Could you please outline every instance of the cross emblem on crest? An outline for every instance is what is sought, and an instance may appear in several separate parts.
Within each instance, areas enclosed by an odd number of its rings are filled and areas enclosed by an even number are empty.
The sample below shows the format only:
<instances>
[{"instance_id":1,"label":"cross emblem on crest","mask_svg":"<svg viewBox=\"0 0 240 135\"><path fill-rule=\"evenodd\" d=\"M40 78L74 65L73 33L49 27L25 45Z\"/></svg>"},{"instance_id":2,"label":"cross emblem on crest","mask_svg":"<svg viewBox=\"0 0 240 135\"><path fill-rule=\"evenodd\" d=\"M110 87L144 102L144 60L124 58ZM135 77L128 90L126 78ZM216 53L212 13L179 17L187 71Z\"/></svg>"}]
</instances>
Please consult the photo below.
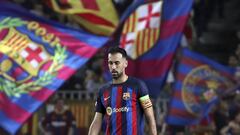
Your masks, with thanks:
<instances>
[{"instance_id":1,"label":"cross emblem on crest","mask_svg":"<svg viewBox=\"0 0 240 135\"><path fill-rule=\"evenodd\" d=\"M150 50L155 44L156 43L160 33L160 22L162 6L163 1L157 1L159 2L155 2L144 4L137 8L135 12L133 12L125 22L120 40L120 47L124 48L126 51L129 57L133 59L136 59L142 55Z\"/></svg>"},{"instance_id":2,"label":"cross emblem on crest","mask_svg":"<svg viewBox=\"0 0 240 135\"><path fill-rule=\"evenodd\" d=\"M153 6L153 4L148 4L148 5L140 7L141 8L137 9L138 15L138 23L139 23L137 28L138 30L142 30L148 28L159 28L160 22L159 24L160 20L160 15L159 6Z\"/></svg>"},{"instance_id":3,"label":"cross emblem on crest","mask_svg":"<svg viewBox=\"0 0 240 135\"><path fill-rule=\"evenodd\" d=\"M48 59L47 55L43 50L42 48L33 43L29 43L28 46L29 47L27 47L20 52L20 55L24 58L30 63L32 67L37 68L41 62Z\"/></svg>"}]
</instances>

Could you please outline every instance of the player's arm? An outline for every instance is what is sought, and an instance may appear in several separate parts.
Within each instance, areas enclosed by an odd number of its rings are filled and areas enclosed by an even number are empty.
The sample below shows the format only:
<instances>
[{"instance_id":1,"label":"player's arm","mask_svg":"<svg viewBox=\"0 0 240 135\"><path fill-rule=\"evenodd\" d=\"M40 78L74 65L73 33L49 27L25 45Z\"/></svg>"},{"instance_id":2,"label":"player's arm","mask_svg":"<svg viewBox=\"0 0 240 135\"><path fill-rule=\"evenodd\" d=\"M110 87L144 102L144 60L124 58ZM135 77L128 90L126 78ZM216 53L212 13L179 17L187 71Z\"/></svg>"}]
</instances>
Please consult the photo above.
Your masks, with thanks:
<instances>
[{"instance_id":1,"label":"player's arm","mask_svg":"<svg viewBox=\"0 0 240 135\"><path fill-rule=\"evenodd\" d=\"M101 127L103 116L103 114L98 112L96 112L93 120L90 126L89 130L88 135L98 135L100 133Z\"/></svg>"},{"instance_id":2,"label":"player's arm","mask_svg":"<svg viewBox=\"0 0 240 135\"><path fill-rule=\"evenodd\" d=\"M156 123L155 122L154 114L151 99L150 101L149 95L146 95L142 97L141 96L140 101L142 106L144 110L144 113L146 117L147 121L148 122L151 135L157 135Z\"/></svg>"}]
</instances>

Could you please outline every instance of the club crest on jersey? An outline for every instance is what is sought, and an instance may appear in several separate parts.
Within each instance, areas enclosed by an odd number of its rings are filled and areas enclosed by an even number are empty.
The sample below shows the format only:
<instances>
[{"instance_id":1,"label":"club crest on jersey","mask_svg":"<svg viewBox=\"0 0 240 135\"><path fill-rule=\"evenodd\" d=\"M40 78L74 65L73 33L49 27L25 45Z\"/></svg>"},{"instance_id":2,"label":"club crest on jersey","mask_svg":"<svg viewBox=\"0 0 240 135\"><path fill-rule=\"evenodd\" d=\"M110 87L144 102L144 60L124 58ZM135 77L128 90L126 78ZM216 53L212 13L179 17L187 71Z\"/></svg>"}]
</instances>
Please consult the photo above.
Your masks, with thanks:
<instances>
[{"instance_id":1,"label":"club crest on jersey","mask_svg":"<svg viewBox=\"0 0 240 135\"><path fill-rule=\"evenodd\" d=\"M27 93L33 90L35 91L41 89L41 87L51 83L52 79L57 75L57 71L62 67L65 57L66 59L65 49L60 46L59 42L54 42L60 40L52 34L48 33L46 28L40 26L40 23L33 21L25 21L19 18L6 17L0 21L0 75L2 75L4 79L0 81L0 91L4 91L6 95L11 96L15 96L19 97L22 93ZM43 65L44 67L44 72L40 73L43 71ZM44 66L48 64L47 68ZM52 38L50 41L50 36ZM47 37L49 38L47 41Z\"/></svg>"},{"instance_id":2,"label":"club crest on jersey","mask_svg":"<svg viewBox=\"0 0 240 135\"><path fill-rule=\"evenodd\" d=\"M122 96L123 100L127 100L130 99L130 94L131 93L127 92L122 94L124 95Z\"/></svg>"},{"instance_id":3,"label":"club crest on jersey","mask_svg":"<svg viewBox=\"0 0 240 135\"><path fill-rule=\"evenodd\" d=\"M107 115L109 115L109 117L112 113L112 108L111 107L107 107L106 110Z\"/></svg>"}]
</instances>

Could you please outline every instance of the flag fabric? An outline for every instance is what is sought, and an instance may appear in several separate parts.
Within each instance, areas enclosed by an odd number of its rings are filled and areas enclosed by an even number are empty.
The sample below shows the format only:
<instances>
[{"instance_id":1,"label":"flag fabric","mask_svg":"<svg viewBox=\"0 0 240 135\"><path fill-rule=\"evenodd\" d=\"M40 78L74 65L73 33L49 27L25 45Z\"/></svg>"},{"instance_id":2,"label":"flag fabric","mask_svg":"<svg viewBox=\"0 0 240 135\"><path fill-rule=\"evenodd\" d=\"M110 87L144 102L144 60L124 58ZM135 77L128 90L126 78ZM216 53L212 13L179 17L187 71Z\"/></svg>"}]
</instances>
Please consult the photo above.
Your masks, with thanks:
<instances>
[{"instance_id":1,"label":"flag fabric","mask_svg":"<svg viewBox=\"0 0 240 135\"><path fill-rule=\"evenodd\" d=\"M163 2L162 7L160 2L149 3L146 5L139 6L137 10L133 12L129 19L127 20L121 36L121 46L125 48L128 52L129 56L136 59L129 60L129 65L127 69L127 73L132 76L139 78L146 82L149 89L150 96L153 98L157 98L159 95L163 85L164 85L166 77L171 66L172 62L176 49L179 44L183 29L186 23L190 13L193 1L191 0L186 0L182 1L176 0L167 0ZM137 19L134 22L134 18L139 18ZM144 10L144 14L140 12ZM132 27L125 28L129 26ZM132 23L138 24L136 25ZM139 36L136 35L139 34Z\"/></svg>"},{"instance_id":2,"label":"flag fabric","mask_svg":"<svg viewBox=\"0 0 240 135\"><path fill-rule=\"evenodd\" d=\"M2 127L11 134L14 134L19 128L43 102L47 100L49 96L51 96L63 82L69 78L74 72L96 53L96 51L106 43L108 39L107 37L93 35L86 32L69 28L57 23L49 21L31 14L27 11L15 5L9 3L1 2L0 5L0 82L0 126Z\"/></svg>"},{"instance_id":3,"label":"flag fabric","mask_svg":"<svg viewBox=\"0 0 240 135\"><path fill-rule=\"evenodd\" d=\"M160 26L160 17L162 9L162 5L163 1L160 1L156 2L145 4L137 8L129 17L125 22L120 41L120 47L125 48L127 52L132 59L135 59L143 54L150 49L154 45L157 40L159 36Z\"/></svg>"},{"instance_id":4,"label":"flag fabric","mask_svg":"<svg viewBox=\"0 0 240 135\"><path fill-rule=\"evenodd\" d=\"M176 80L173 86L173 94L171 100L169 104L168 114L165 121L169 124L178 125L184 125L197 124L202 118L206 117L209 112L211 108L218 100L224 94L233 87L236 82L234 78L235 69L224 66L206 57L191 51L187 49L183 49L181 58L180 59L176 70Z\"/></svg>"},{"instance_id":5,"label":"flag fabric","mask_svg":"<svg viewBox=\"0 0 240 135\"><path fill-rule=\"evenodd\" d=\"M109 36L110 35L114 32L119 22L119 18L116 10L112 2L112 0L63 0L65 1L59 0L46 0L47 2L53 10L62 14L71 15L72 19L78 23L82 26L87 30L91 32L96 34Z\"/></svg>"}]
</instances>

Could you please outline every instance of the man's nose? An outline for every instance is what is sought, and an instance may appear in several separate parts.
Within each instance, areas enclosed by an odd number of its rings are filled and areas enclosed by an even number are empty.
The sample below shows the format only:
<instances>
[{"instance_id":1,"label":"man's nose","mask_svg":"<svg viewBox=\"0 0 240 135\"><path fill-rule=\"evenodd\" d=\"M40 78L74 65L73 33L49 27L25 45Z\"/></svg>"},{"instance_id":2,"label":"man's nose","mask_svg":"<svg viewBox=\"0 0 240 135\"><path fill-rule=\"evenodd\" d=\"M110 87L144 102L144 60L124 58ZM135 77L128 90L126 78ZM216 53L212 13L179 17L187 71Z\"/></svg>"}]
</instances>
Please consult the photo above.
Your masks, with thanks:
<instances>
[{"instance_id":1,"label":"man's nose","mask_svg":"<svg viewBox=\"0 0 240 135\"><path fill-rule=\"evenodd\" d=\"M116 69L116 64L112 64L112 69Z\"/></svg>"}]
</instances>

